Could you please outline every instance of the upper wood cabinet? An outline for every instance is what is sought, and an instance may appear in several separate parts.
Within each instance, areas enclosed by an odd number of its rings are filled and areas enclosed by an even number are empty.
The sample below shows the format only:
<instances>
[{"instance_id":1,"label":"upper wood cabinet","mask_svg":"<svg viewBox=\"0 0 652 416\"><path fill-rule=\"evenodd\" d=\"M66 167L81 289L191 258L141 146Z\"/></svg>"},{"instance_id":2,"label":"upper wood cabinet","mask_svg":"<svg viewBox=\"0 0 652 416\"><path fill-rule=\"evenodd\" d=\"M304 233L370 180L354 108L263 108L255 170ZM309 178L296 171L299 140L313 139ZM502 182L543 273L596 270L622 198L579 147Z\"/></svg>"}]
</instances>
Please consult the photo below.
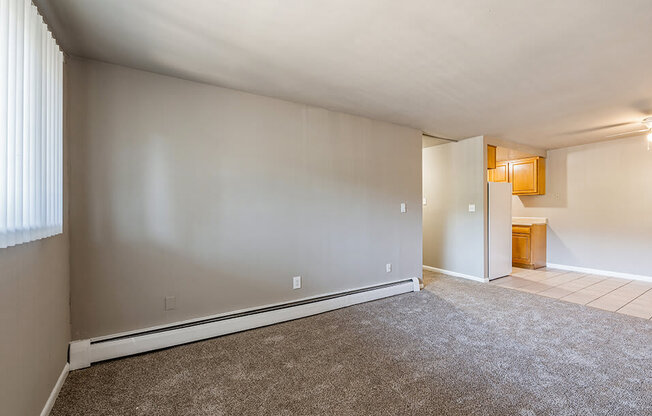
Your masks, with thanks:
<instances>
[{"instance_id":1,"label":"upper wood cabinet","mask_svg":"<svg viewBox=\"0 0 652 416\"><path fill-rule=\"evenodd\" d=\"M492 182L512 182L513 195L541 195L545 194L545 159L541 157L533 157L521 159L501 162L497 162L495 169L489 169L488 174L488 180Z\"/></svg>"},{"instance_id":2,"label":"upper wood cabinet","mask_svg":"<svg viewBox=\"0 0 652 416\"><path fill-rule=\"evenodd\" d=\"M509 182L509 162L497 162L496 167L493 171L492 178L491 182Z\"/></svg>"},{"instance_id":3,"label":"upper wood cabinet","mask_svg":"<svg viewBox=\"0 0 652 416\"><path fill-rule=\"evenodd\" d=\"M488 158L487 165L487 169L495 169L496 167L496 146L491 145L487 145L487 160Z\"/></svg>"},{"instance_id":4,"label":"upper wood cabinet","mask_svg":"<svg viewBox=\"0 0 652 416\"><path fill-rule=\"evenodd\" d=\"M509 178L513 188L513 195L541 195L545 194L545 159L540 157L529 158L516 160L509 162Z\"/></svg>"}]
</instances>

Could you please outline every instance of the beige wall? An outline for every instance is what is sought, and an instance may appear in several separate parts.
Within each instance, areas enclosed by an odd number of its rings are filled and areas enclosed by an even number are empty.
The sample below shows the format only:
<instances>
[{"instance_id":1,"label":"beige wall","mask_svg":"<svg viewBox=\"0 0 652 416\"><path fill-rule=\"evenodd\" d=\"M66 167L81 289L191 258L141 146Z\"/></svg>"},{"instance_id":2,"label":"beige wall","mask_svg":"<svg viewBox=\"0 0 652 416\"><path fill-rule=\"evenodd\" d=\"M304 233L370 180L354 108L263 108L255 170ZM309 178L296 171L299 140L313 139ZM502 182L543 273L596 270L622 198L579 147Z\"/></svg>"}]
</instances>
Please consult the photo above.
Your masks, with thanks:
<instances>
[{"instance_id":1,"label":"beige wall","mask_svg":"<svg viewBox=\"0 0 652 416\"><path fill-rule=\"evenodd\" d=\"M646 151L645 136L604 142L549 151L546 164L547 176L546 195L513 197L513 216L536 216L549 218L547 251L547 260L551 263L610 271L652 276L652 151Z\"/></svg>"},{"instance_id":2,"label":"beige wall","mask_svg":"<svg viewBox=\"0 0 652 416\"><path fill-rule=\"evenodd\" d=\"M73 339L80 339L359 287L421 275L421 137L418 131L390 124L273 99L96 62L79 60L71 62L72 139L71 154L71 214L75 221L71 229L71 286ZM177 310L164 311L164 296L177 296ZM303 289L291 290L291 277L303 275ZM408 203L408 213L400 214L400 202ZM385 263L393 263L393 272L385 273Z\"/></svg>"},{"instance_id":3,"label":"beige wall","mask_svg":"<svg viewBox=\"0 0 652 416\"><path fill-rule=\"evenodd\" d=\"M60 235L0 250L0 327L2 332L0 346L0 393L1 413L9 415L36 415L40 413L67 360L67 350L70 332L69 322L68 253L67 235Z\"/></svg>"},{"instance_id":4,"label":"beige wall","mask_svg":"<svg viewBox=\"0 0 652 416\"><path fill-rule=\"evenodd\" d=\"M62 234L0 250L0 415L36 415L40 414L67 361L67 351L70 338L69 277L68 199L67 140L64 133L64 225Z\"/></svg>"},{"instance_id":5,"label":"beige wall","mask_svg":"<svg viewBox=\"0 0 652 416\"><path fill-rule=\"evenodd\" d=\"M481 136L456 142L430 147L423 149L423 195L428 202L423 208L423 264L429 266L484 279L485 273L485 215L484 202L486 198L485 169L485 139ZM476 212L468 212L468 204L476 204Z\"/></svg>"}]
</instances>

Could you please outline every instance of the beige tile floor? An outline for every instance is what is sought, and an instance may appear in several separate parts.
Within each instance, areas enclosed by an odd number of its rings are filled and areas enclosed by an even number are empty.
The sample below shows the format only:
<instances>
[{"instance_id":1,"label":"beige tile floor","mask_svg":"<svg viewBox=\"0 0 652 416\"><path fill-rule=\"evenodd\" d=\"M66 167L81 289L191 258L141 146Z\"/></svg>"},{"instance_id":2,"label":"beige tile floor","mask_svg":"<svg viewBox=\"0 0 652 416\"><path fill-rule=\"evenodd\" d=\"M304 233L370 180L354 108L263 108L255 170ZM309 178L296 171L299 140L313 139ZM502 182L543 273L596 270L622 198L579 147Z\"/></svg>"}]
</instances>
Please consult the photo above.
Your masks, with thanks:
<instances>
[{"instance_id":1,"label":"beige tile floor","mask_svg":"<svg viewBox=\"0 0 652 416\"><path fill-rule=\"evenodd\" d=\"M512 275L491 281L490 284L512 289L523 291L597 308L647 319L652 319L652 283L601 276L544 268L533 270L513 268Z\"/></svg>"},{"instance_id":2,"label":"beige tile floor","mask_svg":"<svg viewBox=\"0 0 652 416\"><path fill-rule=\"evenodd\" d=\"M521 291L533 293L539 295L633 316L645 319L652 319L652 283L564 271L545 268L534 270L515 268L510 276L490 281L490 284ZM425 270L423 270L423 279L426 286L432 281L443 275Z\"/></svg>"}]
</instances>

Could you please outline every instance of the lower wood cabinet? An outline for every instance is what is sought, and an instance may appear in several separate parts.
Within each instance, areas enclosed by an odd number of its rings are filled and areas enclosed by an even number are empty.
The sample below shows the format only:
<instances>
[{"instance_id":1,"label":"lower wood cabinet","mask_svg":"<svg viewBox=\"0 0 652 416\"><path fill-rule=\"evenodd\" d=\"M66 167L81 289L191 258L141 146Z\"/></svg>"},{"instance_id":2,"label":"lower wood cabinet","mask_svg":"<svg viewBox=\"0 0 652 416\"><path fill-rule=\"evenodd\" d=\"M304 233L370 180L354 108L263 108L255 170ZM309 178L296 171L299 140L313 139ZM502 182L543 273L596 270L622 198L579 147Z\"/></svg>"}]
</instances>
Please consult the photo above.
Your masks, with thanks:
<instances>
[{"instance_id":1,"label":"lower wood cabinet","mask_svg":"<svg viewBox=\"0 0 652 416\"><path fill-rule=\"evenodd\" d=\"M546 266L546 224L534 224L532 225L512 225L512 248L513 252L512 256L513 266L534 269Z\"/></svg>"}]
</instances>

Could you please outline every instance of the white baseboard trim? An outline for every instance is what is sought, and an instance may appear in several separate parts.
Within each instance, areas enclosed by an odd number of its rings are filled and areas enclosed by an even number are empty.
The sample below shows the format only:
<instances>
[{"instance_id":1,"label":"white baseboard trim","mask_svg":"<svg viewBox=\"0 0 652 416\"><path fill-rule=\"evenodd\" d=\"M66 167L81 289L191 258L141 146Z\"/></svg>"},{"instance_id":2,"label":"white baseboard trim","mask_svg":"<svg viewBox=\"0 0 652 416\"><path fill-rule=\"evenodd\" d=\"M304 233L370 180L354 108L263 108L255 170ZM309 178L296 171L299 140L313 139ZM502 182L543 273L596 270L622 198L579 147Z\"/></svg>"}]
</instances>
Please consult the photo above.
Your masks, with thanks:
<instances>
[{"instance_id":1,"label":"white baseboard trim","mask_svg":"<svg viewBox=\"0 0 652 416\"><path fill-rule=\"evenodd\" d=\"M452 276L457 277L463 278L471 280L485 283L489 281L489 279L474 276L455 272L451 271L430 266L422 265L423 269L444 274Z\"/></svg>"},{"instance_id":2,"label":"white baseboard trim","mask_svg":"<svg viewBox=\"0 0 652 416\"><path fill-rule=\"evenodd\" d=\"M93 363L174 346L206 339L305 317L353 305L396 295L420 290L418 277L369 286L349 291L302 299L288 303L275 304L216 315L198 320L186 321L108 336L86 340L78 340L70 343L70 356L71 370L88 367Z\"/></svg>"},{"instance_id":3,"label":"white baseboard trim","mask_svg":"<svg viewBox=\"0 0 652 416\"><path fill-rule=\"evenodd\" d=\"M550 268L583 273L626 279L631 280L636 280L648 282L652 282L652 276L639 275L635 274L626 273L610 271L588 268L573 266L564 265L551 263L547 263L546 266Z\"/></svg>"},{"instance_id":4,"label":"white baseboard trim","mask_svg":"<svg viewBox=\"0 0 652 416\"><path fill-rule=\"evenodd\" d=\"M66 363L52 391L41 412L40 416L48 416L50 413L53 407L61 389L66 379L69 372L69 365L70 364Z\"/></svg>"}]
</instances>

